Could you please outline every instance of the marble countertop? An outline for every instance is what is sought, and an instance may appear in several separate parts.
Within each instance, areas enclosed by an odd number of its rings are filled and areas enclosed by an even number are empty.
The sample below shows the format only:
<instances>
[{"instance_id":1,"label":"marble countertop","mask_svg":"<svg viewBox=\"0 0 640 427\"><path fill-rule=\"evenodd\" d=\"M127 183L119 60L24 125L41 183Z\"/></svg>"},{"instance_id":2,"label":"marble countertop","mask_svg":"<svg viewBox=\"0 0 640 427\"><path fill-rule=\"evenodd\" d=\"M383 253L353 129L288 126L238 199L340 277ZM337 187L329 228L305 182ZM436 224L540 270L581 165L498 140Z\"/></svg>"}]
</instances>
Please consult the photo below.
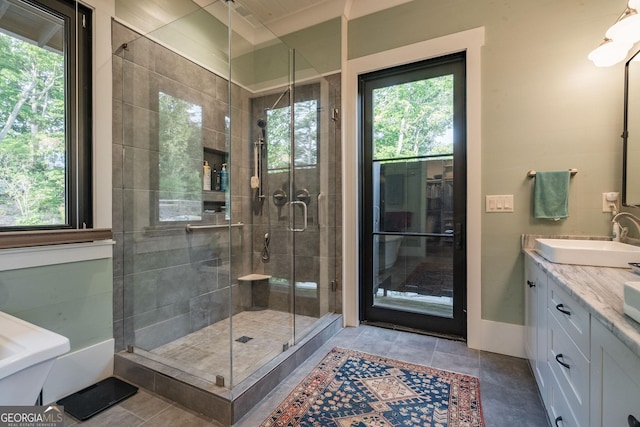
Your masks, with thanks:
<instances>
[{"instance_id":1,"label":"marble countertop","mask_svg":"<svg viewBox=\"0 0 640 427\"><path fill-rule=\"evenodd\" d=\"M567 292L571 295L610 331L630 348L640 358L640 324L623 313L623 284L628 281L640 281L640 275L634 274L631 269L599 267L551 263L539 255L532 244L535 238L544 236L523 236L523 251L527 254Z\"/></svg>"}]
</instances>

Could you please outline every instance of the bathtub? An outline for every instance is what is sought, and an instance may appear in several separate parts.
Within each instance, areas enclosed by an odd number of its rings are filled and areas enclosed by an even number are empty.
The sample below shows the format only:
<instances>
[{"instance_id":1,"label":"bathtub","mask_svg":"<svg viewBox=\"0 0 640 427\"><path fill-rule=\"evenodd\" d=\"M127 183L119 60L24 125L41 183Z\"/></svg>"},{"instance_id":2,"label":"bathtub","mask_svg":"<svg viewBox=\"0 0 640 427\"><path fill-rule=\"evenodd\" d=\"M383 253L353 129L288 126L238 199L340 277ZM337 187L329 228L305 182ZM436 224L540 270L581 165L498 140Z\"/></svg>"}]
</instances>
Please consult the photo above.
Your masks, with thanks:
<instances>
[{"instance_id":1,"label":"bathtub","mask_svg":"<svg viewBox=\"0 0 640 427\"><path fill-rule=\"evenodd\" d=\"M44 383L57 357L69 351L71 345L67 338L0 311L0 405L22 406L35 404Z\"/></svg>"},{"instance_id":2,"label":"bathtub","mask_svg":"<svg viewBox=\"0 0 640 427\"><path fill-rule=\"evenodd\" d=\"M383 235L378 237L379 247L379 253L378 253L380 265L382 270L386 270L390 268L395 264L403 238L403 236L389 235Z\"/></svg>"}]
</instances>

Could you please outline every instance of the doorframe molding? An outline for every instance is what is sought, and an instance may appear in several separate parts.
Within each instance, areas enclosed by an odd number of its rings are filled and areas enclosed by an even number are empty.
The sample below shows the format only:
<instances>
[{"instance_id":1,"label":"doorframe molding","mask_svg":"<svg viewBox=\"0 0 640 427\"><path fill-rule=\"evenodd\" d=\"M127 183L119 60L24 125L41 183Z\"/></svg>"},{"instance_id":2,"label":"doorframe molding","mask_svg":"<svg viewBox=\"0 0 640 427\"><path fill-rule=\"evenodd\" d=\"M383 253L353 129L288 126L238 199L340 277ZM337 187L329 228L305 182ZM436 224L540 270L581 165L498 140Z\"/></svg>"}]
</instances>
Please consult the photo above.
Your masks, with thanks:
<instances>
[{"instance_id":1,"label":"doorframe molding","mask_svg":"<svg viewBox=\"0 0 640 427\"><path fill-rule=\"evenodd\" d=\"M342 173L343 207L342 212L343 244L342 293L344 326L357 326L359 322L359 268L359 227L361 191L359 176L360 158L358 144L360 139L358 97L358 76L365 73L441 56L462 51L466 51L467 131L467 304L467 342L469 347L481 349L484 336L481 315L481 215L482 209L481 176L481 49L484 44L485 28L480 27L349 60L346 39L348 23L343 19L343 62L342 85L343 89L342 104L343 117L342 124Z\"/></svg>"}]
</instances>

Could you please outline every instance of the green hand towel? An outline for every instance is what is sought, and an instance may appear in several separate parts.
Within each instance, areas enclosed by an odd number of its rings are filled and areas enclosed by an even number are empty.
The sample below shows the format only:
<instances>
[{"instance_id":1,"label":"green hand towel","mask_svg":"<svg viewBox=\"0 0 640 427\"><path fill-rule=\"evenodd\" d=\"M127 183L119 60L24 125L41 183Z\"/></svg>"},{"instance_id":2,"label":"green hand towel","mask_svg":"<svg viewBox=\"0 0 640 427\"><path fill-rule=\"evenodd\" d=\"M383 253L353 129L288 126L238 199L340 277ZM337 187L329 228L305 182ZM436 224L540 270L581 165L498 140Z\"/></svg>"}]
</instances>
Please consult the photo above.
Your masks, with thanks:
<instances>
[{"instance_id":1,"label":"green hand towel","mask_svg":"<svg viewBox=\"0 0 640 427\"><path fill-rule=\"evenodd\" d=\"M568 203L570 172L566 170L564 171L559 171L537 172L535 177L534 196L534 206L533 210L535 218L543 218L555 220L568 217Z\"/></svg>"}]
</instances>

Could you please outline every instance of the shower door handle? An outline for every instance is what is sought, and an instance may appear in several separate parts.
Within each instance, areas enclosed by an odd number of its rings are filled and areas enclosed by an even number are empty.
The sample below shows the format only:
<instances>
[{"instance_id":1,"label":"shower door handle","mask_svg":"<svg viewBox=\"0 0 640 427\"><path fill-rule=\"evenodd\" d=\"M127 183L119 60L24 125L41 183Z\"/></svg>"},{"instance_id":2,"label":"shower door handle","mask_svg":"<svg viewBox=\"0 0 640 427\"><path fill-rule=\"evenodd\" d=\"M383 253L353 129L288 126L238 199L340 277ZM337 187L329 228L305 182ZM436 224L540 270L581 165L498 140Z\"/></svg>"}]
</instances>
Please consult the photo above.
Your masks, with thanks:
<instances>
[{"instance_id":1,"label":"shower door handle","mask_svg":"<svg viewBox=\"0 0 640 427\"><path fill-rule=\"evenodd\" d=\"M291 201L289 204L289 230L295 232L302 232L306 230L307 226L307 204L303 201ZM302 206L303 214L303 218L304 220L302 228L296 228L295 220L294 219L293 210L295 205L299 205Z\"/></svg>"},{"instance_id":2,"label":"shower door handle","mask_svg":"<svg viewBox=\"0 0 640 427\"><path fill-rule=\"evenodd\" d=\"M326 215L324 211L325 207L324 202L325 198L325 194L321 192L320 192L317 197L317 220L318 228L321 229L324 225L325 227L324 221L327 215Z\"/></svg>"}]
</instances>

